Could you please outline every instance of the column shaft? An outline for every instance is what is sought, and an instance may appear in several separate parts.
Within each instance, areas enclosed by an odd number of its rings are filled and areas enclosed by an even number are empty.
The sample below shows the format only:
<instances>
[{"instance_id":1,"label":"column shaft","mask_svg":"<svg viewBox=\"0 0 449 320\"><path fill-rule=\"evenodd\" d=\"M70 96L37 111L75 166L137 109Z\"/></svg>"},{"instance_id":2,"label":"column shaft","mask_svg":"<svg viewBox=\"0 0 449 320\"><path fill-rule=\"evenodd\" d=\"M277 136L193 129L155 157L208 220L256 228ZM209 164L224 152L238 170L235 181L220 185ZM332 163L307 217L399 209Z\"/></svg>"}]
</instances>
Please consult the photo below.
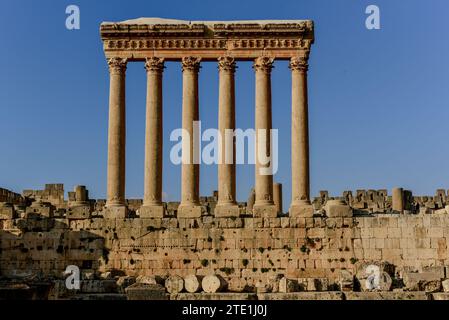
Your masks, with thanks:
<instances>
[{"instance_id":1,"label":"column shaft","mask_svg":"<svg viewBox=\"0 0 449 320\"><path fill-rule=\"evenodd\" d=\"M273 175L268 173L269 171L270 163L264 163L267 157L271 157L271 137L272 121L271 98L271 73L273 58L266 57L256 58L254 64L256 83L256 94L255 101L256 105L255 116L256 146L255 185L256 198L253 210L254 216L276 216L277 214L274 206L273 197Z\"/></svg>"},{"instance_id":2,"label":"column shaft","mask_svg":"<svg viewBox=\"0 0 449 320\"><path fill-rule=\"evenodd\" d=\"M163 58L152 57L146 59L145 67L147 71L147 89L146 112L146 131L145 148L144 181L144 196L143 205L140 211L140 217L162 217L164 211L162 205L162 169L163 127L162 89L162 79L164 64Z\"/></svg>"},{"instance_id":3,"label":"column shaft","mask_svg":"<svg viewBox=\"0 0 449 320\"><path fill-rule=\"evenodd\" d=\"M309 159L308 105L307 84L307 69L308 71L307 57L296 57L291 59L289 66L292 72L292 148L292 201L290 211L291 215L304 215L309 216L314 214L310 202Z\"/></svg>"},{"instance_id":4,"label":"column shaft","mask_svg":"<svg viewBox=\"0 0 449 320\"><path fill-rule=\"evenodd\" d=\"M126 139L125 116L125 85L126 59L116 58L112 58L108 60L110 75L109 117L108 144L108 163L107 186L107 207L121 206L125 206L125 149Z\"/></svg>"},{"instance_id":5,"label":"column shaft","mask_svg":"<svg viewBox=\"0 0 449 320\"><path fill-rule=\"evenodd\" d=\"M199 163L198 159L199 151L194 143L199 141L199 137L194 138L194 134L199 134L199 132L194 132L194 122L199 120L198 84L198 76L200 65L200 59L195 57L186 57L182 59L183 86L182 121L183 130L189 135L182 139L183 160L182 169L182 194L181 203L178 209L178 217L196 217L201 215L201 207L199 207ZM186 151L189 156L184 156Z\"/></svg>"},{"instance_id":6,"label":"column shaft","mask_svg":"<svg viewBox=\"0 0 449 320\"><path fill-rule=\"evenodd\" d=\"M218 125L221 138L220 154L219 158L220 162L218 165L218 201L215 210L215 215L220 217L229 216L239 216L239 209L236 203L235 149L235 141L233 133L235 129L235 82L234 75L236 66L233 58L229 57L222 57L218 59L219 75L219 100Z\"/></svg>"}]
</instances>

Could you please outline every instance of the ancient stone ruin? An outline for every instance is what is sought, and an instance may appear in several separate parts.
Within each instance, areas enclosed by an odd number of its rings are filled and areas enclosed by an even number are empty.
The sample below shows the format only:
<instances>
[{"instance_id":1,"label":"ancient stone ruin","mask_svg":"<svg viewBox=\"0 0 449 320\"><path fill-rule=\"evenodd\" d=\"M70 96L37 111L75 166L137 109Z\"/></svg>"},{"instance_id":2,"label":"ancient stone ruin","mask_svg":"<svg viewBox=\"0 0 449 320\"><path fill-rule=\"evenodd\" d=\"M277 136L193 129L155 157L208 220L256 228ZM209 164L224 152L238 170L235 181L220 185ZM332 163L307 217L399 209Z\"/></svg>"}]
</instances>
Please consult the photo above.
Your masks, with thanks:
<instances>
[{"instance_id":1,"label":"ancient stone ruin","mask_svg":"<svg viewBox=\"0 0 449 320\"><path fill-rule=\"evenodd\" d=\"M0 298L59 299L252 299L449 299L449 193L440 188L434 196L417 196L405 189L345 191L341 196L332 197L324 190L314 199L310 199L307 88L308 57L314 38L313 21L262 21L194 22L145 18L117 23L103 23L100 30L110 74L110 90L107 199L90 199L86 186L78 186L65 198L63 184L47 184L44 190L24 190L22 195L0 188ZM219 100L219 130L235 129L234 74L238 60L253 60L256 77L256 129L271 129L271 87L270 72L275 59L289 60L292 77L292 199L288 211L282 208L282 185L273 181L273 176L256 173L255 182L246 202L237 202L235 164L219 164L218 169L218 191L207 197L199 196L199 164L182 164L181 201L163 203L162 198L162 81L164 61L181 61L183 76L183 128L192 133L192 122L198 119L198 72L202 62L217 63L220 81ZM128 62L145 62L148 82L147 101L144 199L125 199L125 73ZM80 270L80 287L68 288L67 279L75 274L68 271L72 265ZM256 162L256 170L264 165Z\"/></svg>"}]
</instances>

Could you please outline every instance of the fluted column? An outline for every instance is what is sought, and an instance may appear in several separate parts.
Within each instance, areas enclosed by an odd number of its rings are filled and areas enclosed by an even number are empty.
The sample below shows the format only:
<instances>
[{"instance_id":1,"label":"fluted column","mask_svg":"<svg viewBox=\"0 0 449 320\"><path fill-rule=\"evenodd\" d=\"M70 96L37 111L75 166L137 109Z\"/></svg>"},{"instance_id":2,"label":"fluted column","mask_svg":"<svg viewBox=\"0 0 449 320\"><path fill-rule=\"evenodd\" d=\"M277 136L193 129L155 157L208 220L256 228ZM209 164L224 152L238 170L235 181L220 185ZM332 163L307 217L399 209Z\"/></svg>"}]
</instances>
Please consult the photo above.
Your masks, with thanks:
<instances>
[{"instance_id":1,"label":"fluted column","mask_svg":"<svg viewBox=\"0 0 449 320\"><path fill-rule=\"evenodd\" d=\"M108 162L107 185L107 200L106 207L110 208L119 207L125 207L125 149L126 139L125 116L125 77L127 60L120 58L110 58L108 61L110 76L109 116L108 145ZM118 211L114 211L114 215L119 214ZM125 210L121 210L122 216Z\"/></svg>"},{"instance_id":2,"label":"fluted column","mask_svg":"<svg viewBox=\"0 0 449 320\"><path fill-rule=\"evenodd\" d=\"M309 143L308 120L308 105L307 82L308 58L306 54L305 56L295 57L291 58L289 68L291 69L292 79L292 143L291 151L292 157L292 200L289 212L291 216L313 216L313 209L311 205L310 198L309 163Z\"/></svg>"},{"instance_id":3,"label":"fluted column","mask_svg":"<svg viewBox=\"0 0 449 320\"><path fill-rule=\"evenodd\" d=\"M199 202L199 164L198 157L199 151L193 142L199 141L199 137L194 138L194 134L200 134L194 131L194 122L199 120L198 86L198 75L200 67L200 58L194 57L184 57L182 60L183 84L182 113L182 123L183 129L187 136L183 136L182 143L183 160L182 169L182 197L180 205L178 209L178 217L201 217L201 208Z\"/></svg>"},{"instance_id":4,"label":"fluted column","mask_svg":"<svg viewBox=\"0 0 449 320\"><path fill-rule=\"evenodd\" d=\"M264 163L265 157L271 157L271 137L272 121L271 98L271 71L273 66L274 58L266 57L260 57L255 60L253 67L255 71L256 83L256 91L255 104L256 102L255 115L256 147L255 182L255 188L256 198L252 213L256 217L276 217L277 215L273 200L273 175L266 172L269 172L270 163Z\"/></svg>"},{"instance_id":5,"label":"fluted column","mask_svg":"<svg viewBox=\"0 0 449 320\"><path fill-rule=\"evenodd\" d=\"M146 59L145 68L147 72L147 89L146 112L146 127L144 177L144 196L143 205L139 211L140 217L164 217L164 208L162 202L162 165L163 129L162 89L162 78L164 66L164 58L151 57Z\"/></svg>"},{"instance_id":6,"label":"fluted column","mask_svg":"<svg viewBox=\"0 0 449 320\"><path fill-rule=\"evenodd\" d=\"M215 210L215 216L220 217L231 217L239 216L239 208L236 203L235 194L236 196L235 157L235 140L233 135L235 128L235 81L234 76L236 65L234 58L226 56L218 58L219 78L219 100L218 125L221 138L220 154L219 158L220 162L218 165L218 201Z\"/></svg>"}]
</instances>

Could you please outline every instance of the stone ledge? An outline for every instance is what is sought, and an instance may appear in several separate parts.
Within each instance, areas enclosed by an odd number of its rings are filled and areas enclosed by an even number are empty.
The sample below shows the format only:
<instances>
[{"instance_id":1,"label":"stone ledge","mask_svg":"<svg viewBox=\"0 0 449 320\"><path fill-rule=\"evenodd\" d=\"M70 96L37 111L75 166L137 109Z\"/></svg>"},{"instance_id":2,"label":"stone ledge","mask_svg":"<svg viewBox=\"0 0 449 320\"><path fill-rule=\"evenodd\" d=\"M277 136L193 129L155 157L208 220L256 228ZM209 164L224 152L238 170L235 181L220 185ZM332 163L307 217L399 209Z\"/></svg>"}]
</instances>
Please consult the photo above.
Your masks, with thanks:
<instances>
[{"instance_id":1,"label":"stone ledge","mask_svg":"<svg viewBox=\"0 0 449 320\"><path fill-rule=\"evenodd\" d=\"M345 300L429 300L429 298L425 292L419 291L414 291L412 292L344 292Z\"/></svg>"},{"instance_id":2,"label":"stone ledge","mask_svg":"<svg viewBox=\"0 0 449 320\"><path fill-rule=\"evenodd\" d=\"M257 294L258 300L343 300L344 297L342 292L305 292L283 293L265 293Z\"/></svg>"},{"instance_id":3,"label":"stone ledge","mask_svg":"<svg viewBox=\"0 0 449 320\"><path fill-rule=\"evenodd\" d=\"M257 300L257 295L253 293L179 293L170 295L170 300Z\"/></svg>"}]
</instances>

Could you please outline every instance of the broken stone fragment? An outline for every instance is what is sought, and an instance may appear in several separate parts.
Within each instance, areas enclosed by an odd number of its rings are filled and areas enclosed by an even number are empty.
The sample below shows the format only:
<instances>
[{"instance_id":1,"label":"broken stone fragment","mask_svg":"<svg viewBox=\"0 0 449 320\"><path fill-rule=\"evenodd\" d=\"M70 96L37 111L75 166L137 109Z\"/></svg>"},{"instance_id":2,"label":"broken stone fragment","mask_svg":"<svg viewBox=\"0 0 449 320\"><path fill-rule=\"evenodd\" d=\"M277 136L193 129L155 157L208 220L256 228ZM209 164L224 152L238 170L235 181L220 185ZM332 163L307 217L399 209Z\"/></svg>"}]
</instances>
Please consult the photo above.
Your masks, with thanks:
<instances>
[{"instance_id":1,"label":"broken stone fragment","mask_svg":"<svg viewBox=\"0 0 449 320\"><path fill-rule=\"evenodd\" d=\"M125 292L126 292L128 300L168 300L168 296L165 289L162 285L156 284L133 283L134 284L126 288Z\"/></svg>"},{"instance_id":2,"label":"broken stone fragment","mask_svg":"<svg viewBox=\"0 0 449 320\"><path fill-rule=\"evenodd\" d=\"M149 284L157 284L156 278L153 276L149 276L141 275L136 278L136 283Z\"/></svg>"},{"instance_id":3,"label":"broken stone fragment","mask_svg":"<svg viewBox=\"0 0 449 320\"><path fill-rule=\"evenodd\" d=\"M168 292L172 294L175 293L179 293L183 291L184 287L184 280L179 276L175 275L168 277L165 281L165 286Z\"/></svg>"},{"instance_id":4,"label":"broken stone fragment","mask_svg":"<svg viewBox=\"0 0 449 320\"><path fill-rule=\"evenodd\" d=\"M191 293L195 293L201 291L201 279L199 276L193 275L189 275L184 278L184 285L187 292Z\"/></svg>"},{"instance_id":5,"label":"broken stone fragment","mask_svg":"<svg viewBox=\"0 0 449 320\"><path fill-rule=\"evenodd\" d=\"M207 293L215 293L224 290L227 284L226 282L221 276L217 275L207 275L209 276L205 276L202 280L202 286L203 290Z\"/></svg>"}]
</instances>

